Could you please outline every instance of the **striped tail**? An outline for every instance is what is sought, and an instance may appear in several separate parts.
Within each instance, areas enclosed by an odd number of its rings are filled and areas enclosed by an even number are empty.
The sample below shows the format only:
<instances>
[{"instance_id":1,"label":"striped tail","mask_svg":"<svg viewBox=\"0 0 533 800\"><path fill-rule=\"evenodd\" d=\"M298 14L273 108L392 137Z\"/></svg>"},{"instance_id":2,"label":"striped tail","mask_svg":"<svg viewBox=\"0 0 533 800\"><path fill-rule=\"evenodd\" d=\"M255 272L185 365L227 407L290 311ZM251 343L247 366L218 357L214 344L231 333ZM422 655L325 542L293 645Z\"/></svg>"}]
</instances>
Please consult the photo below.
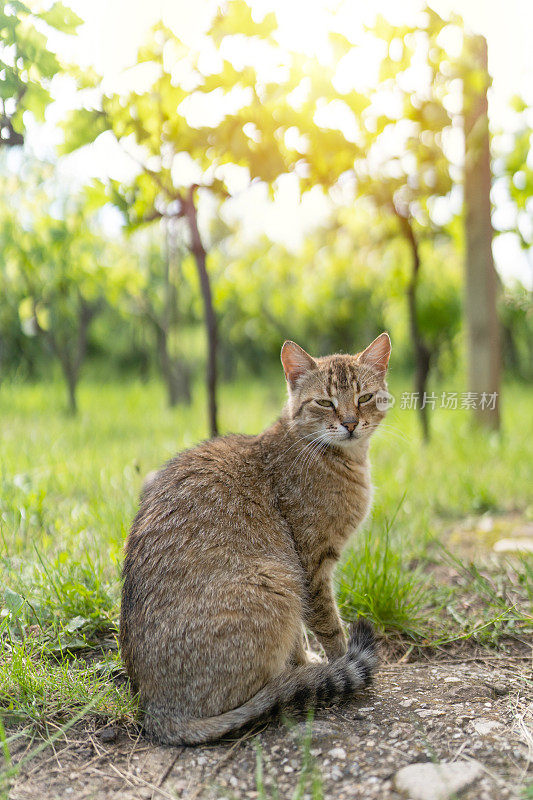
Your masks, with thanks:
<instances>
[{"instance_id":1,"label":"striped tail","mask_svg":"<svg viewBox=\"0 0 533 800\"><path fill-rule=\"evenodd\" d=\"M364 620L359 620L351 625L347 653L334 661L297 667L282 673L266 685L255 695L240 707L213 717L193 719L180 717L170 708L153 703L147 705L144 720L145 731L161 743L173 745L192 745L215 740L239 729L246 724L277 714L285 708L304 709L349 700L357 690L369 684L377 664L376 645L372 626Z\"/></svg>"}]
</instances>

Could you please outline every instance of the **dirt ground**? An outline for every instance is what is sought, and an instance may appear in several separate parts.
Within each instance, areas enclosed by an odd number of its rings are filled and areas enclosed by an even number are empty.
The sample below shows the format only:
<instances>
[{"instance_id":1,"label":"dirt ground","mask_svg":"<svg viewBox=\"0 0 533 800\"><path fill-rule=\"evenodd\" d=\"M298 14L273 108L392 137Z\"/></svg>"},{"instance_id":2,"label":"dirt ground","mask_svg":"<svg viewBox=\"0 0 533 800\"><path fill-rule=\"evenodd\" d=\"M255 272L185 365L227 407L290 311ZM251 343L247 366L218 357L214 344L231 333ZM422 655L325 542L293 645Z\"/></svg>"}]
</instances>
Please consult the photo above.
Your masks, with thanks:
<instances>
[{"instance_id":1,"label":"dirt ground","mask_svg":"<svg viewBox=\"0 0 533 800\"><path fill-rule=\"evenodd\" d=\"M527 646L510 656L473 655L465 660L383 664L372 688L353 703L316 712L310 749L314 774L319 775L324 798L400 799L394 788L394 776L399 769L413 763L475 760L481 764L480 775L460 796L466 800L513 800L523 796L524 787L533 782L533 708L531 690L532 651ZM100 799L168 798L188 800L276 797L291 799L301 774L306 722L303 718L272 723L231 741L187 749L156 746L135 732L115 728L77 727L22 768L8 792L9 800ZM259 793L256 777L258 742L262 756L264 793ZM304 800L315 799L310 780L298 795ZM24 756L25 745L12 754L15 762ZM427 786L427 798L435 797Z\"/></svg>"}]
</instances>

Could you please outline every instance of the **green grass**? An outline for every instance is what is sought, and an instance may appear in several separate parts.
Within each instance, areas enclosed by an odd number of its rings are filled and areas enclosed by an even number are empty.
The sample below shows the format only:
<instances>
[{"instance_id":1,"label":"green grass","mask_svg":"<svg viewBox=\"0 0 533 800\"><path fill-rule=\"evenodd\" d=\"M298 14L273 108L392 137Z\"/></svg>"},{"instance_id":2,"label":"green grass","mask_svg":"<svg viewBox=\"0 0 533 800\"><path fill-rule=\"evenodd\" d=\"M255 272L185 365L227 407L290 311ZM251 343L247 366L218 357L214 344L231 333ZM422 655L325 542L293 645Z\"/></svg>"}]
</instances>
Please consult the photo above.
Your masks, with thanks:
<instances>
[{"instance_id":1,"label":"green grass","mask_svg":"<svg viewBox=\"0 0 533 800\"><path fill-rule=\"evenodd\" d=\"M3 598L0 620L0 709L6 725L14 721L44 727L51 719L60 725L87 706L87 699L99 698L90 711L105 720L132 720L136 707L125 687L114 680L119 664L116 647L122 545L135 511L143 476L176 452L206 437L204 397L199 389L192 406L168 410L160 383L118 382L101 384L88 380L80 385L78 419L64 414L64 387L59 383L29 385L4 383L0 388L0 574ZM472 429L468 412L439 409L431 413L433 439L427 447L421 443L415 412L395 406L372 445L374 504L372 513L338 572L339 599L347 619L361 613L371 618L386 636L418 646L433 646L469 639L491 646L501 646L506 637L530 635L532 626L533 570L531 558L489 561L490 544L480 535L471 546L473 564L451 545L448 551L439 546L446 530L468 515L519 513L525 518L533 518L531 444L533 437L532 402L527 388L514 384L505 386L502 435ZM258 432L275 419L284 397L282 375L222 386L220 399L222 431ZM454 570L454 585L434 578L439 569ZM393 381L392 389L397 396L408 386Z\"/></svg>"}]
</instances>

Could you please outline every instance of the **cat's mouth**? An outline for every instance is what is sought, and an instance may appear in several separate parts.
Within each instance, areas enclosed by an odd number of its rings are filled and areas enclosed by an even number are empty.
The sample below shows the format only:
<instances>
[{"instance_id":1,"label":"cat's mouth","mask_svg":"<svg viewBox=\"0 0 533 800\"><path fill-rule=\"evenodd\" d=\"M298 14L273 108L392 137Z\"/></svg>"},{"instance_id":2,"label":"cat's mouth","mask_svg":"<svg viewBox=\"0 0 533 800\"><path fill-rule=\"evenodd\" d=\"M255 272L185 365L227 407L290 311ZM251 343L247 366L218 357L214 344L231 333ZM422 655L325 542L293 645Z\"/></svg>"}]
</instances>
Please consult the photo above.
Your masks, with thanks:
<instances>
[{"instance_id":1,"label":"cat's mouth","mask_svg":"<svg viewBox=\"0 0 533 800\"><path fill-rule=\"evenodd\" d=\"M348 431L335 441L342 444L347 443L351 443L362 438L364 434L360 431Z\"/></svg>"}]
</instances>

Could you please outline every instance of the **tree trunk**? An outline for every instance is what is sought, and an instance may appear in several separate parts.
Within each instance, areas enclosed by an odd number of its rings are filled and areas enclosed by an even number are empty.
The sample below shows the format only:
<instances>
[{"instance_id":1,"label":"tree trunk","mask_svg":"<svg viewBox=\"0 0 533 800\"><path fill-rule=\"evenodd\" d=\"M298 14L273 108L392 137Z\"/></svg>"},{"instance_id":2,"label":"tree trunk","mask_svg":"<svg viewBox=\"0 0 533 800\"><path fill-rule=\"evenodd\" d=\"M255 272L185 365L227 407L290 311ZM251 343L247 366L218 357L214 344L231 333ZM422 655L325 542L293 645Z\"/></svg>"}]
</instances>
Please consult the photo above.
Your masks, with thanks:
<instances>
[{"instance_id":1,"label":"tree trunk","mask_svg":"<svg viewBox=\"0 0 533 800\"><path fill-rule=\"evenodd\" d=\"M511 326L504 323L501 324L502 344L502 355L504 364L518 377L523 378L518 351Z\"/></svg>"},{"instance_id":2,"label":"tree trunk","mask_svg":"<svg viewBox=\"0 0 533 800\"><path fill-rule=\"evenodd\" d=\"M68 407L71 414L76 415L78 410L76 393L82 365L86 355L89 325L100 307L100 302L89 304L79 295L78 327L76 340L71 348L71 342L60 343L51 329L48 333L48 338L52 349L59 360L68 389Z\"/></svg>"},{"instance_id":3,"label":"tree trunk","mask_svg":"<svg viewBox=\"0 0 533 800\"><path fill-rule=\"evenodd\" d=\"M166 330L160 325L154 322L156 332L157 346L162 373L167 389L168 403L170 407L175 407L180 401L190 405L191 399L191 392L190 371L186 363L179 359L173 359L170 355L168 345L168 335Z\"/></svg>"},{"instance_id":4,"label":"tree trunk","mask_svg":"<svg viewBox=\"0 0 533 800\"><path fill-rule=\"evenodd\" d=\"M76 392L78 380L78 376L73 374L72 372L67 372L64 370L68 391L69 411L72 415L76 415L78 410Z\"/></svg>"},{"instance_id":5,"label":"tree trunk","mask_svg":"<svg viewBox=\"0 0 533 800\"><path fill-rule=\"evenodd\" d=\"M67 388L68 410L70 414L76 415L78 410L76 392L79 374L79 372L76 368L72 355L68 349L68 345L63 346L58 340L51 329L47 334L50 345L60 364Z\"/></svg>"},{"instance_id":6,"label":"tree trunk","mask_svg":"<svg viewBox=\"0 0 533 800\"><path fill-rule=\"evenodd\" d=\"M415 391L419 397L417 406L424 440L429 441L430 431L427 407L425 402L427 389L427 383L431 367L431 353L422 336L418 322L418 315L417 292L420 269L421 265L418 244L412 226L411 219L401 214L395 209L402 231L411 251L411 274L407 289L407 298L410 334L415 358Z\"/></svg>"},{"instance_id":7,"label":"tree trunk","mask_svg":"<svg viewBox=\"0 0 533 800\"><path fill-rule=\"evenodd\" d=\"M490 202L491 174L487 92L490 81L487 69L487 45L483 36L473 36L466 39L467 52L470 57L463 83L464 90L465 163L464 186L466 250L465 308L468 340L468 369L469 391L477 395L475 413L477 421L490 428L498 429L500 421L499 402L501 361L499 324L497 313L497 281L492 252L493 233ZM495 402L483 404L480 400L483 394L495 397ZM483 76L483 86L479 88L479 75Z\"/></svg>"},{"instance_id":8,"label":"tree trunk","mask_svg":"<svg viewBox=\"0 0 533 800\"><path fill-rule=\"evenodd\" d=\"M199 278L204 308L204 316L207 338L208 351L207 356L206 381L210 435L214 437L218 435L216 390L217 390L217 323L212 301L212 296L209 276L206 266L206 253L199 232L197 220L197 211L194 201L194 187L191 187L187 197L183 202L183 211L188 223L191 241L190 246L195 260Z\"/></svg>"}]
</instances>

